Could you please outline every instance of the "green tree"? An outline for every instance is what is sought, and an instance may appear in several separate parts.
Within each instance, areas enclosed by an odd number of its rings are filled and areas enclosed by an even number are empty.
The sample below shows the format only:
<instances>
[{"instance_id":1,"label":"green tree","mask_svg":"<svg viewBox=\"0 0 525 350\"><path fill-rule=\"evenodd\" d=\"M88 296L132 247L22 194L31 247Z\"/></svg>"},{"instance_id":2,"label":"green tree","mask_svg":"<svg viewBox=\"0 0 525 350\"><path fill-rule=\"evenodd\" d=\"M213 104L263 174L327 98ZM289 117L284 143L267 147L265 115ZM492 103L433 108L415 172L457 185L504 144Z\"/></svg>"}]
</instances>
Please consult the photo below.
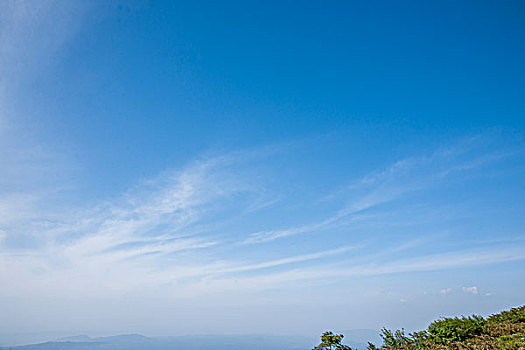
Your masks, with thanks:
<instances>
[{"instance_id":1,"label":"green tree","mask_svg":"<svg viewBox=\"0 0 525 350\"><path fill-rule=\"evenodd\" d=\"M413 340L409 336L405 335L404 329L398 330L394 332L388 329L384 328L381 331L381 336L383 339L383 347L390 349L402 349L412 344Z\"/></svg>"},{"instance_id":2,"label":"green tree","mask_svg":"<svg viewBox=\"0 0 525 350\"><path fill-rule=\"evenodd\" d=\"M321 339L321 343L317 346L311 350L353 350L348 346L340 343L344 336L341 334L334 334L329 331L322 333Z\"/></svg>"}]
</instances>

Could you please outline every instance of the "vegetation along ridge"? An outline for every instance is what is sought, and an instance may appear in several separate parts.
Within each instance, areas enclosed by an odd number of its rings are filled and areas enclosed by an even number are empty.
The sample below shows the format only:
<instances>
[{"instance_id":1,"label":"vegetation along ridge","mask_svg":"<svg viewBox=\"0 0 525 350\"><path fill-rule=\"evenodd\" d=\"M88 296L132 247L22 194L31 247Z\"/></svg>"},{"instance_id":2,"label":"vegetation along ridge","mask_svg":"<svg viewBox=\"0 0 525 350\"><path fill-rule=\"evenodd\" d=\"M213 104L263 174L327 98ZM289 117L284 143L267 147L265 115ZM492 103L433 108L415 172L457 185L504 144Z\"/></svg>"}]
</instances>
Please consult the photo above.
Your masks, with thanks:
<instances>
[{"instance_id":1,"label":"vegetation along ridge","mask_svg":"<svg viewBox=\"0 0 525 350\"><path fill-rule=\"evenodd\" d=\"M380 334L384 343L379 347L369 342L366 350L415 350L419 349L442 350L525 350L525 305L484 318L478 315L447 318L442 318L431 323L426 330L405 334L404 329L392 331L383 327ZM321 343L312 350L352 350L349 346L342 344L343 335L326 332L321 337Z\"/></svg>"}]
</instances>

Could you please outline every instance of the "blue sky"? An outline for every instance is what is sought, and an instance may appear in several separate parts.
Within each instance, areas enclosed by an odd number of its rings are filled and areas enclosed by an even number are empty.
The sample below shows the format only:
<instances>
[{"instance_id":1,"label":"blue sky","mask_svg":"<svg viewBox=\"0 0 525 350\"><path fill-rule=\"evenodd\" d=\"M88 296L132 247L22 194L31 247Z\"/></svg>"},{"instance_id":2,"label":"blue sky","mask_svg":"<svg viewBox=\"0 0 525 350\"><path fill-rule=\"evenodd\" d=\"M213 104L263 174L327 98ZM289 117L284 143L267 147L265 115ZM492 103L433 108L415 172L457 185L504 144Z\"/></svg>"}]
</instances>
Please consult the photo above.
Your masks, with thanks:
<instances>
[{"instance_id":1,"label":"blue sky","mask_svg":"<svg viewBox=\"0 0 525 350\"><path fill-rule=\"evenodd\" d=\"M215 333L317 334L326 329L401 327L417 330L439 316L477 313L486 314L523 303L525 287L525 156L524 152L525 8L519 1L477 1L207 2L87 2L41 0L33 2L4 1L0 6L0 212L0 328L9 332L51 331L136 332L152 335Z\"/></svg>"}]
</instances>

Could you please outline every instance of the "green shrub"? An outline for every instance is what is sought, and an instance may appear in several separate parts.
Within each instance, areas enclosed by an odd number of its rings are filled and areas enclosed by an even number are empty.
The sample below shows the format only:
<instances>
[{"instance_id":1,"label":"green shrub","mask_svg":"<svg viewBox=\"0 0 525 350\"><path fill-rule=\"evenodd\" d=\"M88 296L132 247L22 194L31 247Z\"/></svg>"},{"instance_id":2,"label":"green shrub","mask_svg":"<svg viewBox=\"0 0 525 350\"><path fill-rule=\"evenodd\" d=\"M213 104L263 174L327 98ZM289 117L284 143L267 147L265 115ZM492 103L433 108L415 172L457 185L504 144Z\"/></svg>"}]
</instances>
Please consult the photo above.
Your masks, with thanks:
<instances>
[{"instance_id":1,"label":"green shrub","mask_svg":"<svg viewBox=\"0 0 525 350\"><path fill-rule=\"evenodd\" d=\"M486 322L483 317L474 315L475 316L467 317L443 318L432 323L428 328L429 338L434 342L440 344L447 344L451 342L461 342L478 335L482 334L484 326Z\"/></svg>"},{"instance_id":2,"label":"green shrub","mask_svg":"<svg viewBox=\"0 0 525 350\"><path fill-rule=\"evenodd\" d=\"M525 322L525 305L520 307L512 308L511 310L500 312L502 313L491 315L486 321L491 324L498 323L508 322L515 323Z\"/></svg>"},{"instance_id":3,"label":"green shrub","mask_svg":"<svg viewBox=\"0 0 525 350\"><path fill-rule=\"evenodd\" d=\"M445 318L432 322L427 330L411 333L406 336L403 329L394 331L384 328L380 331L384 344L379 348L369 342L366 350L464 350L469 349L492 350L525 350L525 305L490 316L487 320L480 316ZM324 334L323 344L339 344L343 335L334 335L330 332ZM324 348L315 350L329 350L329 346ZM348 349L340 349L335 346L335 350L350 350Z\"/></svg>"},{"instance_id":4,"label":"green shrub","mask_svg":"<svg viewBox=\"0 0 525 350\"><path fill-rule=\"evenodd\" d=\"M393 332L389 329L383 328L381 331L381 336L383 340L383 347L391 348L396 349L400 349L412 344L412 339L404 333L404 329Z\"/></svg>"},{"instance_id":5,"label":"green shrub","mask_svg":"<svg viewBox=\"0 0 525 350\"><path fill-rule=\"evenodd\" d=\"M414 332L410 334L411 339L413 344L416 349L423 348L425 348L425 344L426 345L429 338L429 334L427 331L423 330L423 331Z\"/></svg>"}]
</instances>

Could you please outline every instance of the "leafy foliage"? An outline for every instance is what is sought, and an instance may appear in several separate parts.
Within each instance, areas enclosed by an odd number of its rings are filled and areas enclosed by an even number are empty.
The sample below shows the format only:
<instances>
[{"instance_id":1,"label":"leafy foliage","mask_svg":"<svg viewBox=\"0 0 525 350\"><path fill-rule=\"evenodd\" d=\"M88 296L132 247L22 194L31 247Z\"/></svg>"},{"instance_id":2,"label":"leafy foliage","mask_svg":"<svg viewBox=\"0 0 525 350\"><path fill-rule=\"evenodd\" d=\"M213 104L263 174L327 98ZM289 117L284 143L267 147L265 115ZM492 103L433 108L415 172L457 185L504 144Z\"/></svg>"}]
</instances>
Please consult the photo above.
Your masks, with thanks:
<instances>
[{"instance_id":1,"label":"leafy foliage","mask_svg":"<svg viewBox=\"0 0 525 350\"><path fill-rule=\"evenodd\" d=\"M483 332L483 327L486 322L484 318L480 316L475 315L470 317L465 317L443 318L430 324L428 328L428 333L430 334L430 338L436 343L443 344L447 344L455 341L459 342L464 341L477 335L481 335Z\"/></svg>"},{"instance_id":2,"label":"leafy foliage","mask_svg":"<svg viewBox=\"0 0 525 350\"><path fill-rule=\"evenodd\" d=\"M380 349L376 347L373 343L369 342L368 341L367 349L365 350L380 350Z\"/></svg>"},{"instance_id":3,"label":"leafy foliage","mask_svg":"<svg viewBox=\"0 0 525 350\"><path fill-rule=\"evenodd\" d=\"M383 338L384 346L396 349L404 347L412 343L412 339L404 334L404 329L393 332L385 328L381 329L381 337Z\"/></svg>"},{"instance_id":4,"label":"leafy foliage","mask_svg":"<svg viewBox=\"0 0 525 350\"><path fill-rule=\"evenodd\" d=\"M517 307L507 311L504 311L498 314L492 315L486 321L490 324L498 323L502 323L507 321L513 323L518 323L525 322L525 306Z\"/></svg>"},{"instance_id":5,"label":"leafy foliage","mask_svg":"<svg viewBox=\"0 0 525 350\"><path fill-rule=\"evenodd\" d=\"M321 343L317 346L311 350L353 350L348 346L340 343L344 336L341 334L335 334L329 331L323 333L321 337Z\"/></svg>"},{"instance_id":6,"label":"leafy foliage","mask_svg":"<svg viewBox=\"0 0 525 350\"><path fill-rule=\"evenodd\" d=\"M417 332L415 332L410 334L411 340L411 345L412 345L416 348L425 348L425 343L426 345L429 339L429 333L425 330Z\"/></svg>"},{"instance_id":7,"label":"leafy foliage","mask_svg":"<svg viewBox=\"0 0 525 350\"><path fill-rule=\"evenodd\" d=\"M384 344L378 349L372 342L368 344L368 350L402 350L417 350L421 349L436 350L445 350L449 349L460 350L525 350L525 305L493 315L486 320L480 316L445 318L432 322L427 330L416 332L406 335L403 329L394 331L383 328L380 333Z\"/></svg>"}]
</instances>

